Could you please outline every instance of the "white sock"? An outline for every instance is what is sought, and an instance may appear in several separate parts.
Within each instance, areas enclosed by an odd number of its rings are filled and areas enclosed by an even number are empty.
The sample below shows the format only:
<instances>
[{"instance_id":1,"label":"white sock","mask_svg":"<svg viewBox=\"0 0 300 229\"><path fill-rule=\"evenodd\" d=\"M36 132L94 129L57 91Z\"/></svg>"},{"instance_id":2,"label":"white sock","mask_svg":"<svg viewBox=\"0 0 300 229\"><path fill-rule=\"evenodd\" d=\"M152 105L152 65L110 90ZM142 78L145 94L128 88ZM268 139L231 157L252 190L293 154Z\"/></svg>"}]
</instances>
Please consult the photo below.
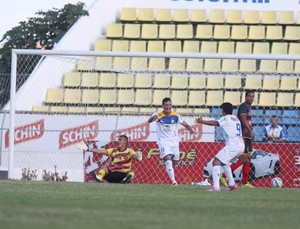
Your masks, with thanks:
<instances>
[{"instance_id":1,"label":"white sock","mask_svg":"<svg viewBox=\"0 0 300 229\"><path fill-rule=\"evenodd\" d=\"M172 165L172 161L170 160L166 160L168 161L165 161L166 170L170 179L171 179L172 183L172 184L177 183L175 179L174 170Z\"/></svg>"},{"instance_id":2,"label":"white sock","mask_svg":"<svg viewBox=\"0 0 300 229\"><path fill-rule=\"evenodd\" d=\"M212 174L213 180L213 187L217 189L220 189L220 182L219 184L220 180L219 182L220 176L220 166L213 166Z\"/></svg>"},{"instance_id":3,"label":"white sock","mask_svg":"<svg viewBox=\"0 0 300 229\"><path fill-rule=\"evenodd\" d=\"M232 171L230 165L227 164L227 165L222 166L223 169L225 173L228 180L228 185L230 186L234 186L235 184L235 182L233 178Z\"/></svg>"}]
</instances>

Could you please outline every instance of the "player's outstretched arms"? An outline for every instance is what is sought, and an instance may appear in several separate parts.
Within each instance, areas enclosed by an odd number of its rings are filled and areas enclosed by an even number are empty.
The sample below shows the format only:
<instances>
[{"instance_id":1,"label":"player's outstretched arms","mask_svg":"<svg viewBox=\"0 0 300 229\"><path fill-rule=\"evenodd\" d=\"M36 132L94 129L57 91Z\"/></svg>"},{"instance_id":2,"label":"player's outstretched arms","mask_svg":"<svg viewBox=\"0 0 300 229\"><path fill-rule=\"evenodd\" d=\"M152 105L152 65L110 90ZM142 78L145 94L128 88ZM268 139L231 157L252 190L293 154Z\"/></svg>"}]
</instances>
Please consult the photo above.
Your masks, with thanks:
<instances>
[{"instance_id":1,"label":"player's outstretched arms","mask_svg":"<svg viewBox=\"0 0 300 229\"><path fill-rule=\"evenodd\" d=\"M217 126L219 125L217 121L213 120L203 120L203 119L200 115L199 117L195 119L195 123L196 123L212 126Z\"/></svg>"},{"instance_id":2,"label":"player's outstretched arms","mask_svg":"<svg viewBox=\"0 0 300 229\"><path fill-rule=\"evenodd\" d=\"M149 124L150 123L157 120L158 119L157 115L153 115L155 116L151 116L148 120Z\"/></svg>"},{"instance_id":3,"label":"player's outstretched arms","mask_svg":"<svg viewBox=\"0 0 300 229\"><path fill-rule=\"evenodd\" d=\"M108 153L106 149L99 149L93 148L89 148L88 151L95 153L104 155L108 155Z\"/></svg>"}]
</instances>

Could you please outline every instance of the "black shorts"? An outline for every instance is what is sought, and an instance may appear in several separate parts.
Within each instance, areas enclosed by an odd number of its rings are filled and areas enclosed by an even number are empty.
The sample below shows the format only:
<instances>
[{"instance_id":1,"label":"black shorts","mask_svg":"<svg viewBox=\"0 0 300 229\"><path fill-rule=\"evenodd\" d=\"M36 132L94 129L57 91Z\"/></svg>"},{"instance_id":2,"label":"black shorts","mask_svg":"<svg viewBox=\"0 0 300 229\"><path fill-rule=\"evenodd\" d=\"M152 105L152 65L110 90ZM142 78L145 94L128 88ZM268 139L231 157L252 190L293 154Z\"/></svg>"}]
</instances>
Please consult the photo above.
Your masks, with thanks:
<instances>
[{"instance_id":1,"label":"black shorts","mask_svg":"<svg viewBox=\"0 0 300 229\"><path fill-rule=\"evenodd\" d=\"M127 173L121 172L114 172L108 171L108 172L104 178L106 180L110 183L121 183L122 180L126 177Z\"/></svg>"},{"instance_id":2,"label":"black shorts","mask_svg":"<svg viewBox=\"0 0 300 229\"><path fill-rule=\"evenodd\" d=\"M245 151L243 152L247 153L252 152L252 140L248 138L244 138L245 147Z\"/></svg>"}]
</instances>

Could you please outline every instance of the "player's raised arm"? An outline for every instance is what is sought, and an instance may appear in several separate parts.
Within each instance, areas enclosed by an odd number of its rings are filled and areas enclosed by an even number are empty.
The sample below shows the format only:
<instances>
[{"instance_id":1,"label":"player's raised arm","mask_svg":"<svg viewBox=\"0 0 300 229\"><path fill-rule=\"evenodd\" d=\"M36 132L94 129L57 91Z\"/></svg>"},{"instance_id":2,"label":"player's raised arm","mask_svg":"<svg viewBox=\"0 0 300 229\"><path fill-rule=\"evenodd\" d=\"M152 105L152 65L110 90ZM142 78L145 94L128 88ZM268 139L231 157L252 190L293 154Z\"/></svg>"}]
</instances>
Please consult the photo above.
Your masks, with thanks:
<instances>
[{"instance_id":1,"label":"player's raised arm","mask_svg":"<svg viewBox=\"0 0 300 229\"><path fill-rule=\"evenodd\" d=\"M181 124L188 130L190 130L188 131L192 134L195 134L195 132L189 124L187 124L184 120Z\"/></svg>"},{"instance_id":2,"label":"player's raised arm","mask_svg":"<svg viewBox=\"0 0 300 229\"><path fill-rule=\"evenodd\" d=\"M98 154L106 155L107 157L108 153L106 149L104 149L90 148L89 147L88 151Z\"/></svg>"},{"instance_id":3,"label":"player's raised arm","mask_svg":"<svg viewBox=\"0 0 300 229\"><path fill-rule=\"evenodd\" d=\"M195 119L195 123L196 123L212 126L218 126L219 124L217 121L213 120L203 120L203 119L200 115L199 117Z\"/></svg>"},{"instance_id":4,"label":"player's raised arm","mask_svg":"<svg viewBox=\"0 0 300 229\"><path fill-rule=\"evenodd\" d=\"M157 120L158 118L156 114L155 114L151 116L148 120L149 124L150 123Z\"/></svg>"}]
</instances>

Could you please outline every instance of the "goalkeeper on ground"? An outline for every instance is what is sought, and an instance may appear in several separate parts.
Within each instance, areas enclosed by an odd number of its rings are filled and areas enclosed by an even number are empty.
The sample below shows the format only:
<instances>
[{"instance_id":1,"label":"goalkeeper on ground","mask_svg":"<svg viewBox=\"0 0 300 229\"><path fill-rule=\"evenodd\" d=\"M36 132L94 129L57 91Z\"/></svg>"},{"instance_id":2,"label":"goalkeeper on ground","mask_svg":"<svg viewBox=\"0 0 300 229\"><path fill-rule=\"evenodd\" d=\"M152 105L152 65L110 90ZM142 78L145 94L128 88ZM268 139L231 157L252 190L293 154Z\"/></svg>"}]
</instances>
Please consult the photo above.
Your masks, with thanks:
<instances>
[{"instance_id":1,"label":"goalkeeper on ground","mask_svg":"<svg viewBox=\"0 0 300 229\"><path fill-rule=\"evenodd\" d=\"M132 160L141 161L142 159L142 152L136 152L132 149L128 147L128 137L125 135L120 135L118 139L118 147L116 148L103 149L89 148L88 151L95 153L102 154L110 157L111 161L107 169L101 168L98 173L92 173L92 175L97 182L103 182L103 179L110 183L129 183L134 177L134 172L135 171L131 170Z\"/></svg>"}]
</instances>

